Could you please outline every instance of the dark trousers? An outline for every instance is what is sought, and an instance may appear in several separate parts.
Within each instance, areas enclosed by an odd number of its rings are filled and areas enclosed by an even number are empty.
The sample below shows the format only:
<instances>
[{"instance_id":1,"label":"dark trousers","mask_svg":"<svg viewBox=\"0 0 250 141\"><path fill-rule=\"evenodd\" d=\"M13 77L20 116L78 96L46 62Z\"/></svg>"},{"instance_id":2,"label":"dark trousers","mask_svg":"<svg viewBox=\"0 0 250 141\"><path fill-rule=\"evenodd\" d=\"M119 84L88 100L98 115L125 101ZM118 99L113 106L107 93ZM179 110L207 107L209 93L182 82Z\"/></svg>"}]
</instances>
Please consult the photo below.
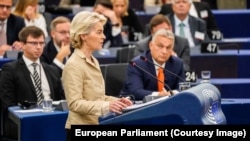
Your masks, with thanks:
<instances>
[{"instance_id":1,"label":"dark trousers","mask_svg":"<svg viewBox=\"0 0 250 141\"><path fill-rule=\"evenodd\" d=\"M70 135L71 129L66 129L66 141L71 141L71 133Z\"/></svg>"}]
</instances>

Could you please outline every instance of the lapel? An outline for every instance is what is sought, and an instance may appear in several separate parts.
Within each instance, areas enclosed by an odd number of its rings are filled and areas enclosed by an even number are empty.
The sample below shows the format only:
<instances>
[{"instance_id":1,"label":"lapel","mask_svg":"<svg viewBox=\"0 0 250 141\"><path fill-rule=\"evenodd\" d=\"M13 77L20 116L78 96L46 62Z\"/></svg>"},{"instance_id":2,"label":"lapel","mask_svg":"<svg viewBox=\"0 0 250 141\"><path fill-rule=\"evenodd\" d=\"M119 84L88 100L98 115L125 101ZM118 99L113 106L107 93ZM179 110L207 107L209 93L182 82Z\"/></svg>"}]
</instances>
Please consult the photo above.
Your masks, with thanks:
<instances>
[{"instance_id":1,"label":"lapel","mask_svg":"<svg viewBox=\"0 0 250 141\"><path fill-rule=\"evenodd\" d=\"M195 2L193 2L193 3L198 15L198 17L201 17L200 12L202 10L200 6L199 7L199 3Z\"/></svg>"},{"instance_id":2,"label":"lapel","mask_svg":"<svg viewBox=\"0 0 250 141\"><path fill-rule=\"evenodd\" d=\"M155 71L155 66L152 64L148 62L146 64L147 69L146 70L151 74L157 78L156 69ZM152 57L150 51L151 50L147 50L146 52L146 56L145 54L146 58L147 58L151 61L153 62ZM157 80L156 79L152 77L147 74L146 75L150 77L150 79L154 82L151 84L155 84L156 89L157 87Z\"/></svg>"},{"instance_id":3,"label":"lapel","mask_svg":"<svg viewBox=\"0 0 250 141\"><path fill-rule=\"evenodd\" d=\"M32 92L35 96L36 97L35 87L34 86L33 82L31 78L31 73L27 67L22 57L21 57L18 62L18 63L20 67L21 72L22 70L22 74L23 74L25 79L28 84L28 86L31 86Z\"/></svg>"},{"instance_id":4,"label":"lapel","mask_svg":"<svg viewBox=\"0 0 250 141\"><path fill-rule=\"evenodd\" d=\"M50 91L51 100L52 99L54 99L54 91L52 81L52 77L54 77L50 75L49 72L53 70L50 70L49 68L45 63L41 62L41 66L42 66L46 77L49 85Z\"/></svg>"},{"instance_id":5,"label":"lapel","mask_svg":"<svg viewBox=\"0 0 250 141\"><path fill-rule=\"evenodd\" d=\"M196 43L195 34L196 28L194 27L198 27L198 26L193 17L189 15L189 19L188 20L190 28L190 30L194 43L195 45Z\"/></svg>"}]
</instances>

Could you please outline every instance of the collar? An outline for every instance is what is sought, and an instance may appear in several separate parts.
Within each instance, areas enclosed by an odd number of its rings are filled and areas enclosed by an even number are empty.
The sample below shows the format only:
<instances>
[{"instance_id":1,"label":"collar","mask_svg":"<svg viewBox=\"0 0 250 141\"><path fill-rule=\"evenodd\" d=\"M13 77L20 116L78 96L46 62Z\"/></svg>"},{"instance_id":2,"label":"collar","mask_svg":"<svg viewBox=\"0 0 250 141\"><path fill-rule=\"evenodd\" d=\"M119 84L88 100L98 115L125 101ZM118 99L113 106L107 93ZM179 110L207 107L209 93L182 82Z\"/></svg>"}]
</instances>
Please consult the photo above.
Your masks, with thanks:
<instances>
[{"instance_id":1,"label":"collar","mask_svg":"<svg viewBox=\"0 0 250 141\"><path fill-rule=\"evenodd\" d=\"M40 67L41 64L39 59L38 59L34 62L29 59L25 56L23 55L22 57L26 65L29 66L33 64L33 63L37 63Z\"/></svg>"},{"instance_id":2,"label":"collar","mask_svg":"<svg viewBox=\"0 0 250 141\"><path fill-rule=\"evenodd\" d=\"M163 67L161 68L165 68L166 63L161 64L163 65L158 64L154 58L152 58L152 59L154 63L155 65L156 63L155 67L157 71L159 69L157 68Z\"/></svg>"},{"instance_id":3,"label":"collar","mask_svg":"<svg viewBox=\"0 0 250 141\"><path fill-rule=\"evenodd\" d=\"M175 25L176 26L178 27L180 23L184 23L186 27L189 27L189 22L188 24L189 16L188 16L182 21L175 15L174 15Z\"/></svg>"}]
</instances>

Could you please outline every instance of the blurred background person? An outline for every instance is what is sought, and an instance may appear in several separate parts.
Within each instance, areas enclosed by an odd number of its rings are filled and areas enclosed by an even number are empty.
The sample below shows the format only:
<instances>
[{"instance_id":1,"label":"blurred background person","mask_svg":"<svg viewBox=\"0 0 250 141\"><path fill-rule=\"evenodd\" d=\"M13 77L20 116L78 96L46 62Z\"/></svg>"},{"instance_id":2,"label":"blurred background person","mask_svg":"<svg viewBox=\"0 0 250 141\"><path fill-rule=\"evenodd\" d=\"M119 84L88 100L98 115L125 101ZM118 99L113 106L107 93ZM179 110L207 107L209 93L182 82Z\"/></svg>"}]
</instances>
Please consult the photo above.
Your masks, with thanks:
<instances>
[{"instance_id":1,"label":"blurred background person","mask_svg":"<svg viewBox=\"0 0 250 141\"><path fill-rule=\"evenodd\" d=\"M170 20L164 15L162 14L157 14L151 18L149 25L150 34L148 36L141 40L135 43L136 47L135 48L134 56L138 56L139 55L145 51L149 50L149 44L152 39L152 37L156 32L158 30L163 28L164 29L171 30L172 32L172 28ZM190 47L187 39L176 35L174 35L175 37L174 44L174 48L172 52L172 55L181 58L183 61L184 69L185 71L189 71L190 69Z\"/></svg>"},{"instance_id":2,"label":"blurred background person","mask_svg":"<svg viewBox=\"0 0 250 141\"><path fill-rule=\"evenodd\" d=\"M200 2L196 1L188 0L189 3L191 3L189 10L189 15L199 18L205 21L206 25L206 29L209 34L209 36L212 31L220 31L220 30L217 25L214 15L209 5L205 2ZM173 5L171 4L163 4L159 13L166 15L169 15L173 13ZM174 2L175 4L179 1L174 0L171 2ZM210 37L212 40L211 36Z\"/></svg>"},{"instance_id":3,"label":"blurred background person","mask_svg":"<svg viewBox=\"0 0 250 141\"><path fill-rule=\"evenodd\" d=\"M144 27L140 22L138 17L133 10L129 8L129 0L111 0L111 2L113 5L113 9L117 17L118 22L120 27L122 27L122 32L123 40L124 44L130 41L130 42L137 41L141 39L142 39L144 31Z\"/></svg>"},{"instance_id":4,"label":"blurred background person","mask_svg":"<svg viewBox=\"0 0 250 141\"><path fill-rule=\"evenodd\" d=\"M192 16L189 14L189 10L191 6L192 2L192 0L173 0L172 6L173 12L172 14L167 15L171 22L171 24L173 28L173 32L177 35L187 38L189 42L189 46L191 47L200 46L203 41L207 41L211 40L208 37L206 28L206 24L202 19Z\"/></svg>"},{"instance_id":5,"label":"blurred background person","mask_svg":"<svg viewBox=\"0 0 250 141\"><path fill-rule=\"evenodd\" d=\"M117 17L113 9L113 6L110 0L96 0L96 2L94 6L94 12L96 12L105 16L108 20L105 25L104 28L104 34L106 37L104 41L104 45L103 48L116 47L120 47L123 45L123 41L121 33L122 29L121 25L120 25Z\"/></svg>"},{"instance_id":6,"label":"blurred background person","mask_svg":"<svg viewBox=\"0 0 250 141\"><path fill-rule=\"evenodd\" d=\"M69 18L62 16L58 16L51 22L50 27L51 31L50 32L51 39L46 45L44 49L43 53L41 57L41 61L45 62L49 64L53 64L56 65L61 71L64 67L64 65L68 59L69 55L73 52L73 48L70 45L70 24L71 22Z\"/></svg>"},{"instance_id":7,"label":"blurred background person","mask_svg":"<svg viewBox=\"0 0 250 141\"><path fill-rule=\"evenodd\" d=\"M22 29L24 27L25 27L24 19L22 17L16 16L11 13L11 9L13 4L13 0L0 0L0 58L4 57L7 50L22 50L22 42L19 41L18 34Z\"/></svg>"},{"instance_id":8,"label":"blurred background person","mask_svg":"<svg viewBox=\"0 0 250 141\"><path fill-rule=\"evenodd\" d=\"M70 38L72 45L75 49L73 53L70 57L65 66L63 70L62 76L62 80L65 92L65 94L69 110L68 118L65 125L67 137L67 141L69 141L71 136L70 131L71 125L81 124L82 125L95 125L99 124L98 117L111 112L121 114L123 109L130 105L133 105L131 101L125 98L119 98L105 95L105 86L103 77L100 68L98 60L92 54L94 51L102 49L103 44L105 39L104 30L104 26L107 20L104 16L94 12L83 11L75 15L71 23L70 30Z\"/></svg>"},{"instance_id":9,"label":"blurred background person","mask_svg":"<svg viewBox=\"0 0 250 141\"><path fill-rule=\"evenodd\" d=\"M25 21L25 25L28 26L33 25L38 27L42 29L44 33L46 38L48 38L48 34L46 21L44 17L38 10L38 6L39 0L18 0L15 6L15 8L13 12L15 15L23 17Z\"/></svg>"},{"instance_id":10,"label":"blurred background person","mask_svg":"<svg viewBox=\"0 0 250 141\"><path fill-rule=\"evenodd\" d=\"M127 71L126 80L123 88L121 91L121 95L126 95L133 94L136 100L143 100L144 97L148 95L157 96L169 96L176 93L179 88L179 83L183 81L179 79L179 78L163 70L166 69L173 72L185 80L184 76L183 61L179 58L172 55L173 50L174 46L174 35L171 30L167 30L162 28L156 31L151 40L149 46L149 50L145 51L140 55L144 57L158 65L155 65L147 61L140 59L140 56L138 56L132 59L132 65L127 66ZM155 78L148 74L149 73L156 77ZM139 69L140 66L143 69ZM144 69L145 71L141 70Z\"/></svg>"}]
</instances>

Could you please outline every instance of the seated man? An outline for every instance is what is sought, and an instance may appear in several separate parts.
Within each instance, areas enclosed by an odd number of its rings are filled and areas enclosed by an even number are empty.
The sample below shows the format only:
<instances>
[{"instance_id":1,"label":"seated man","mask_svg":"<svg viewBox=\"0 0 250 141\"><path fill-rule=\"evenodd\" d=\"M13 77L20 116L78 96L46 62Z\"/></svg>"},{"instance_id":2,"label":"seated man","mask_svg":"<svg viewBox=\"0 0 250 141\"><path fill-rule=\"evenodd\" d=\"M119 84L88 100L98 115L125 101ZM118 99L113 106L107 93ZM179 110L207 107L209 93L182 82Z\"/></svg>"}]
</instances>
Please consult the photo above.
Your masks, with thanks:
<instances>
[{"instance_id":1,"label":"seated man","mask_svg":"<svg viewBox=\"0 0 250 141\"><path fill-rule=\"evenodd\" d=\"M171 24L173 28L173 32L177 35L187 38L189 42L189 46L192 47L200 46L203 41L210 41L209 37L208 37L206 28L206 24L202 19L194 17L189 14L189 10L191 6L192 2L192 0L173 0L172 7L174 13L168 15L169 18L171 22Z\"/></svg>"},{"instance_id":2,"label":"seated man","mask_svg":"<svg viewBox=\"0 0 250 141\"><path fill-rule=\"evenodd\" d=\"M207 3L205 2L200 2L189 0L191 2L191 6L189 10L189 14L195 17L201 18L202 19L206 22L206 26L207 32L215 31L219 31L219 29L217 25L216 21L211 9ZM172 5L170 4L163 4L159 13L166 15L173 13Z\"/></svg>"},{"instance_id":3,"label":"seated man","mask_svg":"<svg viewBox=\"0 0 250 141\"><path fill-rule=\"evenodd\" d=\"M18 16L11 14L11 8L13 4L13 0L1 0L0 3L0 58L1 58L7 55L4 53L8 50L19 50L22 48L22 44L19 40L18 38L18 34L25 25L24 19Z\"/></svg>"},{"instance_id":4,"label":"seated man","mask_svg":"<svg viewBox=\"0 0 250 141\"><path fill-rule=\"evenodd\" d=\"M137 42L136 42L135 46L136 45L135 49L134 56L136 56L145 51L149 49L149 43L151 40L153 35L158 29L162 29L162 28L170 30L172 30L172 27L170 22L168 18L165 16L161 14L156 14L158 15L153 16L149 24L149 29L151 33L149 36ZM174 50L172 55L177 56L183 60L184 68L185 71L189 71L190 69L190 49L189 44L187 39L179 36L175 35L174 46Z\"/></svg>"},{"instance_id":5,"label":"seated man","mask_svg":"<svg viewBox=\"0 0 250 141\"><path fill-rule=\"evenodd\" d=\"M70 46L70 38L69 34L70 26L70 19L67 18L62 16L59 16L52 21L50 26L51 30L50 35L51 33L51 40L47 43L45 47L42 55L40 59L42 59L40 60L49 64L53 64L56 65L61 71L64 67L64 63L65 64L69 56L73 52L73 48L71 47Z\"/></svg>"},{"instance_id":6,"label":"seated man","mask_svg":"<svg viewBox=\"0 0 250 141\"><path fill-rule=\"evenodd\" d=\"M179 58L172 55L174 44L174 34L169 30L163 29L159 29L153 36L150 42L149 46L149 50L141 54L143 56L158 65L154 65L148 61L141 60L139 56L132 59L132 65L129 65L127 69L127 76L126 74L127 79L121 92L121 95L126 95L133 94L136 100L142 100L145 96L149 95L158 96L169 96L175 93L179 86L179 82L183 82L181 79L166 71L163 71L166 69L174 73L179 76L184 80L184 76L183 61Z\"/></svg>"},{"instance_id":7,"label":"seated man","mask_svg":"<svg viewBox=\"0 0 250 141\"><path fill-rule=\"evenodd\" d=\"M45 43L45 37L43 32L40 28L33 26L29 26L22 29L19 34L19 38L23 45L23 56L18 60L4 64L2 67L0 82L0 101L4 115L4 135L10 138L17 139L17 127L8 117L8 107L12 106L16 106L24 101L35 102L40 106L44 98L49 99L58 100L65 99L64 92L61 81L60 77L60 73L56 67L40 62L39 58L42 54Z\"/></svg>"}]
</instances>

